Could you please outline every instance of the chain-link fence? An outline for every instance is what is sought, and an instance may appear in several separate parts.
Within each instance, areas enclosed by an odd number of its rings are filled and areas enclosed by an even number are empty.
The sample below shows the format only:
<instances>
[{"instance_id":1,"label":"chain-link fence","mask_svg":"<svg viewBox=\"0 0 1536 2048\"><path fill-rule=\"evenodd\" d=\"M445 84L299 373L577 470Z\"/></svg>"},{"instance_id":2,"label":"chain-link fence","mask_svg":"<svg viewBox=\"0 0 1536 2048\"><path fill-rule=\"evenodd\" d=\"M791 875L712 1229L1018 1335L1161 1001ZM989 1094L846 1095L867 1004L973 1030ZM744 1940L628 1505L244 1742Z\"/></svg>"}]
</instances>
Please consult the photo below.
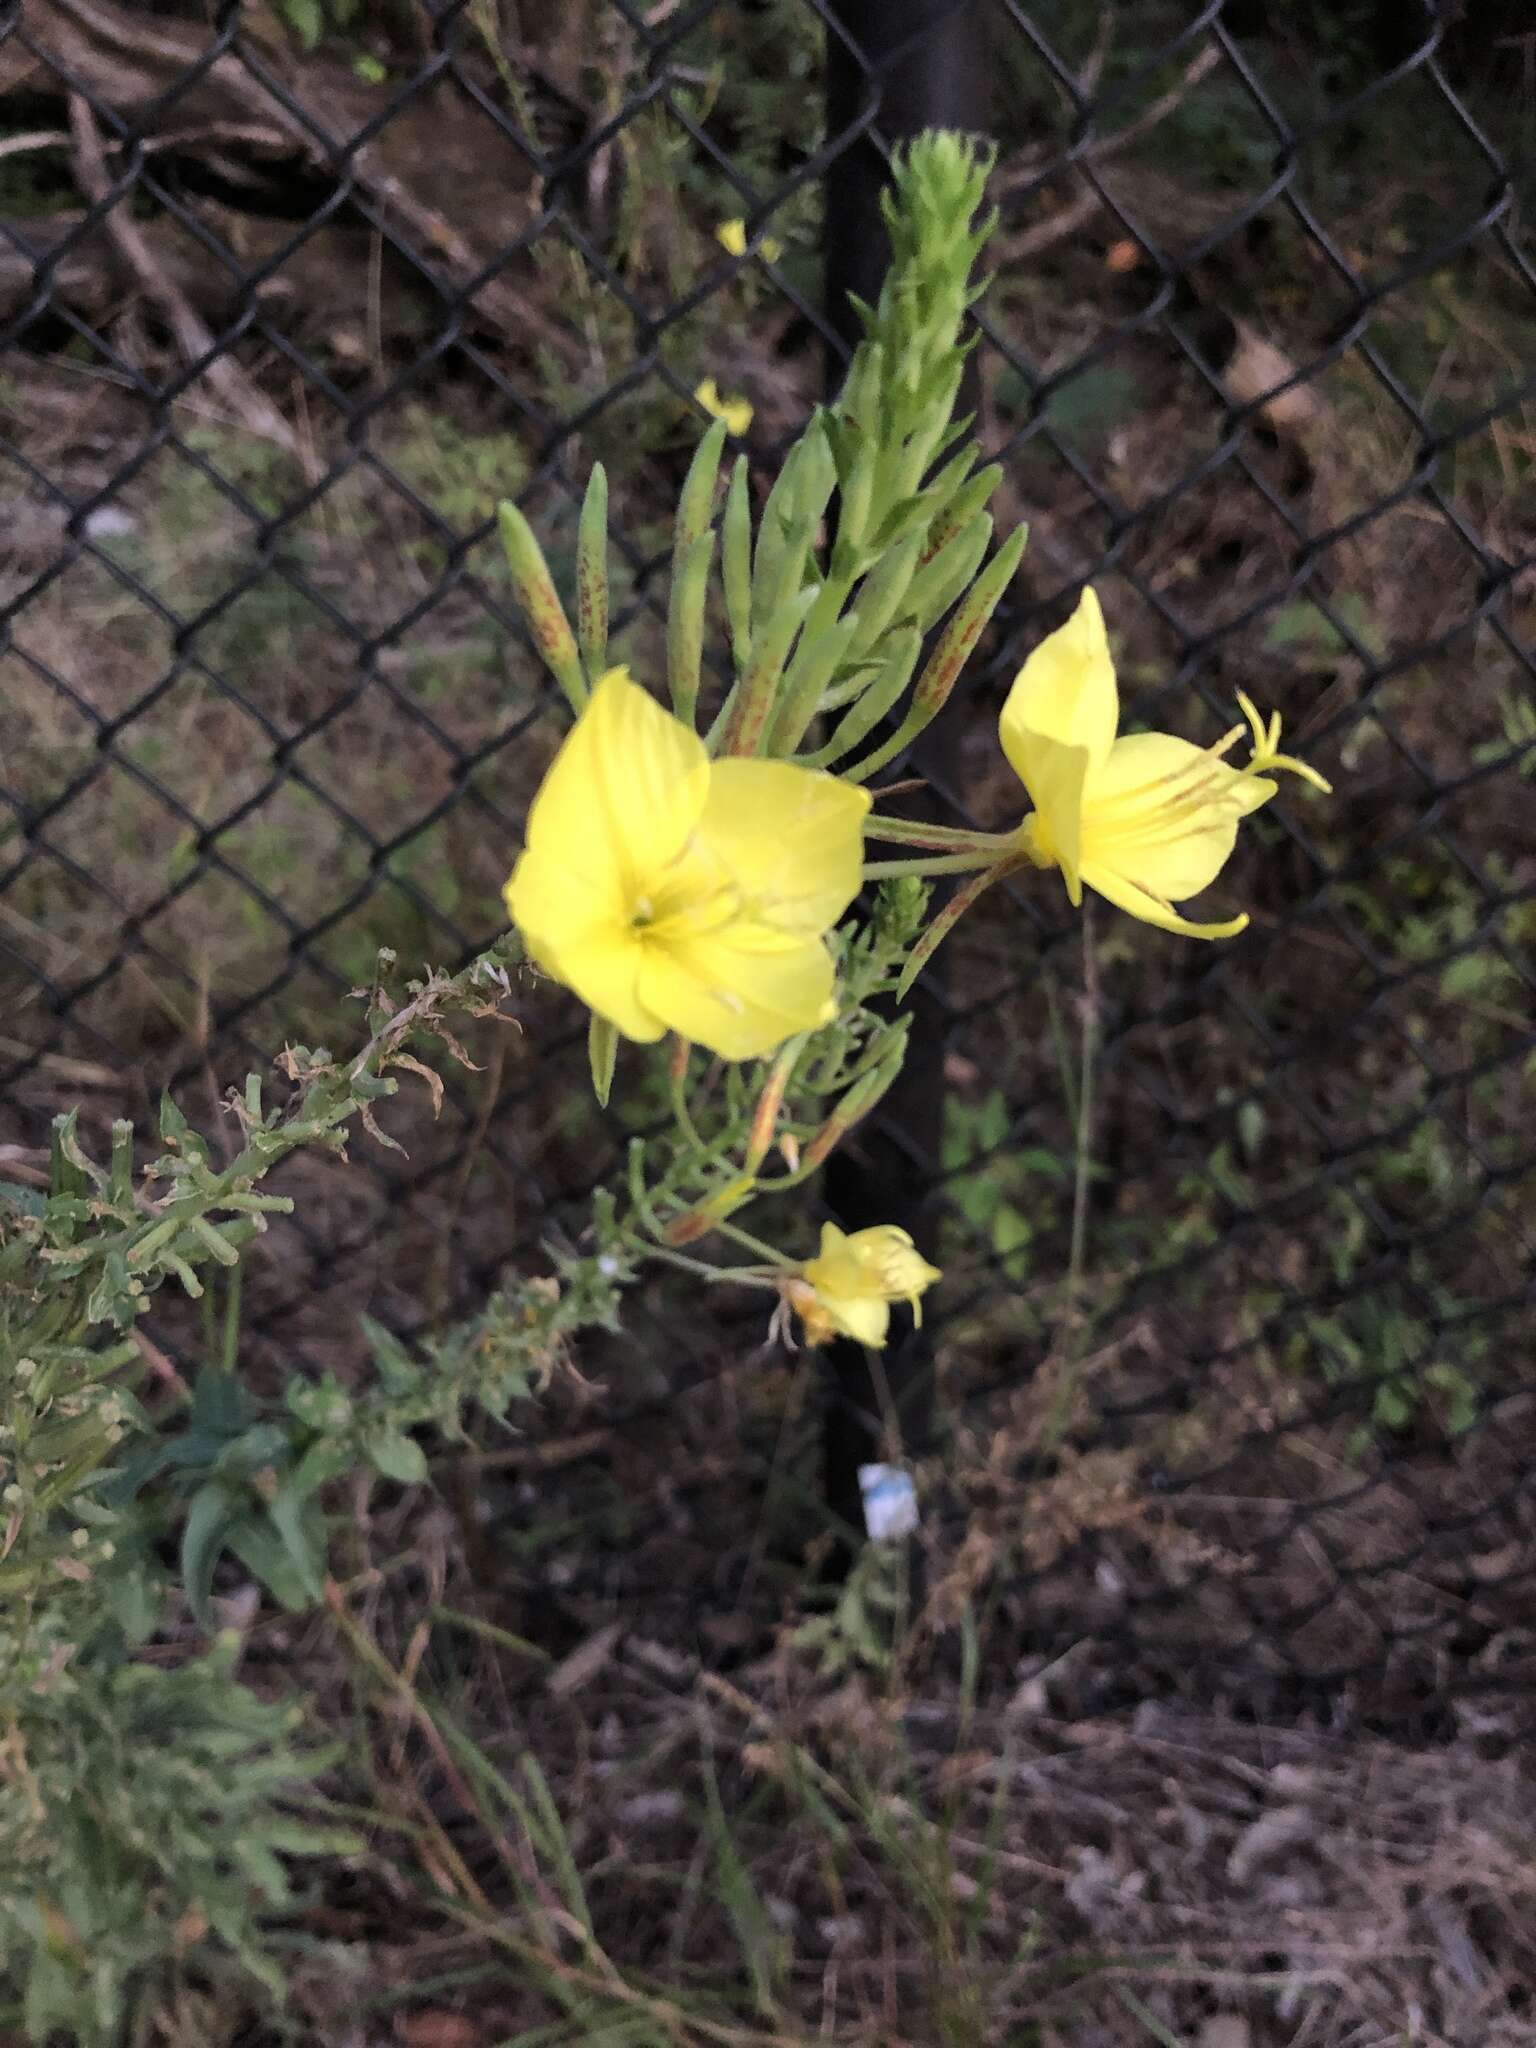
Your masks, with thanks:
<instances>
[{"instance_id":1,"label":"chain-link fence","mask_svg":"<svg viewBox=\"0 0 1536 2048\"><path fill-rule=\"evenodd\" d=\"M802 0L492 5L130 7L115 0L41 0L9 15L0 44L0 324L5 471L1 1055L15 1146L34 1146L57 1108L146 1116L162 1084L205 1098L291 1041L329 1038L381 945L404 962L462 959L500 928L498 890L561 723L518 623L494 534L494 500L517 495L567 578L586 468L601 456L614 490L616 639L642 673L659 645L672 498L695 438L699 380L753 402L749 447L766 472L822 386L824 248L856 268L870 149L978 89L956 42L982 32L1001 221L977 326L982 442L1006 465L1000 515L1031 523L1025 567L930 780L953 818L1011 825L994 724L1006 678L1090 578L1101 592L1135 720L1214 736L1242 686L1272 705L1339 794L1271 804L1230 875L1253 924L1220 949L1165 939L1104 911L1090 934L1042 879L993 893L957 930L931 1015L931 1117L888 1116L877 1171L922 1192L928 1246L947 1268L931 1331L943 1470L928 1503L949 1584L988 1591L1016 1632L1020 1676L1091 1708L1193 1680L1270 1713L1349 1700L1371 1717L1502 1729L1533 1693L1533 945L1536 928L1536 378L1530 366L1533 47L1514 9L1483 0L1452 22L1379 4L852 7ZM408 1155L295 1168L302 1220L274 1231L246 1307L252 1340L308 1369L344 1361L359 1307L409 1330L466 1304L559 1228L612 1147L587 1100L574 1006L530 988L517 1032L486 1038L434 1124L410 1103L391 1106ZM785 1424L746 1312L704 1322L660 1282L635 1302L637 1338L598 1362L608 1400L548 1457L563 1474L660 1424L694 1446ZM560 1565L636 1596L683 1596L597 1544ZM1077 1046L1085 1019L1097 1037L1091 1145L1079 1156ZM1090 1227L1076 1302L1061 1296L1078 1182Z\"/></svg>"}]
</instances>

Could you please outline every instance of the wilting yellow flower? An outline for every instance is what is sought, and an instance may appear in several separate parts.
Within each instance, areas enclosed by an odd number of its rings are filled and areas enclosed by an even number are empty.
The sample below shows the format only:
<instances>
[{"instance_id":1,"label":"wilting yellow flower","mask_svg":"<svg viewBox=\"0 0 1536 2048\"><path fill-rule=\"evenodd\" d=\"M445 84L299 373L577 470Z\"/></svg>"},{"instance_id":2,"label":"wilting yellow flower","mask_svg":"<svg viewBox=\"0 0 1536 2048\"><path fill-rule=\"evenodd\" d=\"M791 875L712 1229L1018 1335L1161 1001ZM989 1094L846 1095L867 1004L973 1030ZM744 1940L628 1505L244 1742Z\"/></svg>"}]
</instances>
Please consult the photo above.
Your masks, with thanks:
<instances>
[{"instance_id":1,"label":"wilting yellow flower","mask_svg":"<svg viewBox=\"0 0 1536 2048\"><path fill-rule=\"evenodd\" d=\"M722 397L714 377L706 377L696 388L694 395L697 402L713 416L724 420L731 435L739 438L746 434L755 412L751 404L744 396Z\"/></svg>"},{"instance_id":2,"label":"wilting yellow flower","mask_svg":"<svg viewBox=\"0 0 1536 2048\"><path fill-rule=\"evenodd\" d=\"M630 1039L652 1042L670 1028L730 1059L754 1058L821 1020L833 986L833 965L823 940L860 888L861 830L869 795L826 774L770 760L709 760L702 741L619 668L605 674L551 766L529 812L525 848L505 889L506 904L534 960Z\"/></svg>"},{"instance_id":3,"label":"wilting yellow flower","mask_svg":"<svg viewBox=\"0 0 1536 2048\"><path fill-rule=\"evenodd\" d=\"M907 1300L920 1324L922 1292L940 1278L940 1271L921 1257L907 1231L886 1224L846 1234L829 1222L823 1226L819 1253L782 1282L783 1299L800 1315L808 1344L817 1345L839 1334L876 1349L886 1342L892 1301Z\"/></svg>"},{"instance_id":4,"label":"wilting yellow flower","mask_svg":"<svg viewBox=\"0 0 1536 2048\"><path fill-rule=\"evenodd\" d=\"M1210 885L1233 851L1239 822L1275 795L1274 771L1289 770L1327 793L1329 785L1312 767L1278 752L1279 715L1266 728L1249 699L1238 694L1254 742L1251 759L1238 769L1223 758L1245 733L1239 724L1206 750L1173 735L1150 733L1117 736L1119 709L1115 675L1098 600L1090 587L1070 620L1032 653L1014 682L1000 721L1001 745L1035 807L1020 829L1018 845L1035 865L1060 867L1071 903L1080 904L1085 885L1138 918L1173 932L1209 940L1234 935L1248 924L1246 913L1221 923L1191 923L1172 907Z\"/></svg>"},{"instance_id":5,"label":"wilting yellow flower","mask_svg":"<svg viewBox=\"0 0 1536 2048\"><path fill-rule=\"evenodd\" d=\"M738 217L720 222L715 231L716 239L729 255L739 258L747 254L748 240L744 219ZM782 252L782 244L770 237L764 237L758 245L758 253L769 263L776 261Z\"/></svg>"}]
</instances>

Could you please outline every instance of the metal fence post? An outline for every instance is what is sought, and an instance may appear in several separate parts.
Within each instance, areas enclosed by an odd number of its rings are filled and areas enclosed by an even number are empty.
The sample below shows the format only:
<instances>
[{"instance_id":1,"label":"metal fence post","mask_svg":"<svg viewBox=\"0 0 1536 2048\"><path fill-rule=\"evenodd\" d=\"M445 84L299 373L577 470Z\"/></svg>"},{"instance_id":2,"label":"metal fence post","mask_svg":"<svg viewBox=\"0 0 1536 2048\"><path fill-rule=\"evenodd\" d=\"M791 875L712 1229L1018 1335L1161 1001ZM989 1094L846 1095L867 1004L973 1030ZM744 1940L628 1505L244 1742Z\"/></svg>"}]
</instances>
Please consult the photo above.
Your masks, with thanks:
<instances>
[{"instance_id":1,"label":"metal fence post","mask_svg":"<svg viewBox=\"0 0 1536 2048\"><path fill-rule=\"evenodd\" d=\"M834 393L862 329L849 294L876 301L890 254L879 203L888 173L883 149L931 127L950 127L984 135L990 130L983 0L829 0L826 87L829 136L868 124L837 160L828 181L825 235L826 312L840 345L829 346L827 382ZM909 1057L902 1075L864 1135L828 1167L829 1204L847 1228L894 1222L924 1239L942 1138L944 1023L943 983L931 970L914 995ZM840 1532L859 1529L862 1518L858 1468L881 1455L892 1422L904 1451L921 1450L931 1431L934 1361L923 1332L905 1331L874 1366L861 1347L841 1340L831 1348L824 1448L826 1503ZM941 720L913 753L916 766L941 780L953 721ZM976 409L974 361L960 402L963 412ZM845 1565L857 1548L846 1540L837 1547Z\"/></svg>"}]
</instances>

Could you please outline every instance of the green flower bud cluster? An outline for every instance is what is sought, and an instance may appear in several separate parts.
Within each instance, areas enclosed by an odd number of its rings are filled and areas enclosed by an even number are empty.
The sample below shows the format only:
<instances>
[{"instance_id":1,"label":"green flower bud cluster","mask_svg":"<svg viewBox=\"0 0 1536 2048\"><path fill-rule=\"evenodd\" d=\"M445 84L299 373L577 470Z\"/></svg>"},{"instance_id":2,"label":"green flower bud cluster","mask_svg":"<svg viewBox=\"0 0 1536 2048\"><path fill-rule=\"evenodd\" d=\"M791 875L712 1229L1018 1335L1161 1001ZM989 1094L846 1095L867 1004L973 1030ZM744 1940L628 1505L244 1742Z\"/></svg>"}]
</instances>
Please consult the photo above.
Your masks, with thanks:
<instances>
[{"instance_id":1,"label":"green flower bud cluster","mask_svg":"<svg viewBox=\"0 0 1536 2048\"><path fill-rule=\"evenodd\" d=\"M876 307L858 306L866 330L836 405L818 410L790 451L755 522L748 457L738 455L716 517L727 423L717 418L698 447L682 487L675 521L667 627L668 689L676 717L697 730L715 554L736 679L706 732L711 753L786 758L863 782L936 717L1017 567L1026 536L1019 529L987 560L995 534L988 504L1002 473L996 465L978 469L969 420L954 420L966 354L962 323L980 291L971 274L996 218L979 216L991 158L964 135L934 131L896 154L884 207L893 258ZM598 466L586 494L578 540L578 622L572 630L528 522L508 503L500 511L516 593L541 656L578 713L607 662L606 479ZM860 757L872 734L894 715L896 734ZM924 642L943 625L943 637L919 674Z\"/></svg>"}]
</instances>

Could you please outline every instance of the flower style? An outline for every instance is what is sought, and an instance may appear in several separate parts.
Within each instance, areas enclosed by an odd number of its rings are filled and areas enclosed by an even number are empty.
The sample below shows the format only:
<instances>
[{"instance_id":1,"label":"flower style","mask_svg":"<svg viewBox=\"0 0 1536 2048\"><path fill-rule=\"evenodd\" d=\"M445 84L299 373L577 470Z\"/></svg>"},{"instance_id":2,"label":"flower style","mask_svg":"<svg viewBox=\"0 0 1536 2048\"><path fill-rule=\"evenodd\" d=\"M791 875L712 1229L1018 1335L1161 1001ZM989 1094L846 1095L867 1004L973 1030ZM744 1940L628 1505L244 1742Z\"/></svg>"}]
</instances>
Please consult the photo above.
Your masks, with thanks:
<instances>
[{"instance_id":1,"label":"flower style","mask_svg":"<svg viewBox=\"0 0 1536 2048\"><path fill-rule=\"evenodd\" d=\"M1238 694L1253 740L1251 759L1239 768L1223 759L1245 732L1240 723L1206 750L1163 732L1117 736L1119 709L1115 674L1097 598L1089 587L1071 619L1032 653L1014 682L999 722L1002 748L1035 806L1020 831L1020 848L1035 865L1060 868L1072 905L1080 904L1085 885L1127 912L1171 932L1204 939L1228 938L1246 928L1247 914L1219 923L1192 923L1173 907L1212 883L1233 851L1239 822L1275 795L1274 771L1289 770L1326 792L1328 783L1308 765L1278 752L1279 716L1266 729L1250 700Z\"/></svg>"},{"instance_id":2,"label":"flower style","mask_svg":"<svg viewBox=\"0 0 1536 2048\"><path fill-rule=\"evenodd\" d=\"M743 396L723 396L714 377L705 377L695 389L694 398L713 417L723 419L730 434L737 439L746 434L755 413L752 404Z\"/></svg>"},{"instance_id":3,"label":"flower style","mask_svg":"<svg viewBox=\"0 0 1536 2048\"><path fill-rule=\"evenodd\" d=\"M847 1235L832 1223L824 1224L819 1253L781 1281L782 1298L800 1317L807 1342L814 1347L840 1335L875 1349L883 1346L888 1335L891 1302L904 1299L911 1305L916 1323L921 1323L921 1293L941 1277L940 1271L921 1257L907 1231L891 1225L873 1226Z\"/></svg>"},{"instance_id":4,"label":"flower style","mask_svg":"<svg viewBox=\"0 0 1536 2048\"><path fill-rule=\"evenodd\" d=\"M553 762L529 812L525 848L505 888L506 905L534 960L628 1038L649 1043L670 1028L731 1060L757 1057L823 1020L833 999L833 965L823 939L856 895L860 883L861 830L869 795L822 773L771 760L709 760L702 741L619 668L606 672Z\"/></svg>"}]
</instances>

